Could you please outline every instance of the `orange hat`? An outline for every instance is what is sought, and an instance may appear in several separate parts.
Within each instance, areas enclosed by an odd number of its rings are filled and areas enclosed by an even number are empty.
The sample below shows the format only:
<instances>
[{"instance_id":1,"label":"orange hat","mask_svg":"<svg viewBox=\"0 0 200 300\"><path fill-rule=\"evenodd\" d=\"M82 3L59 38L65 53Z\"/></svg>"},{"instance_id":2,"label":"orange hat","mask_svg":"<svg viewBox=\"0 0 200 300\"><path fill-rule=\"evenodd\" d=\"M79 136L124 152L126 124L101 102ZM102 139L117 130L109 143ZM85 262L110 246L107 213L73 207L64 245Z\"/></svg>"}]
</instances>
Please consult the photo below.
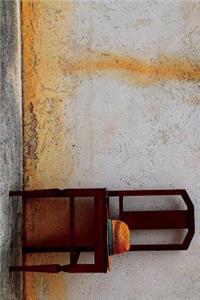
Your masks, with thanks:
<instances>
[{"instance_id":1,"label":"orange hat","mask_svg":"<svg viewBox=\"0 0 200 300\"><path fill-rule=\"evenodd\" d=\"M107 235L108 243L108 265L109 271L111 268L111 256L117 254L123 253L124 252L129 251L130 247L129 234L129 229L127 224L119 220L114 220L108 219L108 237Z\"/></svg>"}]
</instances>

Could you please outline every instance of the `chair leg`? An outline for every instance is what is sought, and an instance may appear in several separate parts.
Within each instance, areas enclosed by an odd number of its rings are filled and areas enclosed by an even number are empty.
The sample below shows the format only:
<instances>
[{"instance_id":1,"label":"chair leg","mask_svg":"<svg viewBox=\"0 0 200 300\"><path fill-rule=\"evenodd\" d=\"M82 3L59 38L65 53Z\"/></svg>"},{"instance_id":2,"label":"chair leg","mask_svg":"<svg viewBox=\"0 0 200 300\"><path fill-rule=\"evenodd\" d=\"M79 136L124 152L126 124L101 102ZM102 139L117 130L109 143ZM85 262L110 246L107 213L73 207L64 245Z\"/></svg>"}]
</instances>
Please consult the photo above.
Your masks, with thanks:
<instances>
[{"instance_id":1,"label":"chair leg","mask_svg":"<svg viewBox=\"0 0 200 300\"><path fill-rule=\"evenodd\" d=\"M80 252L75 252L72 258L72 264L75 265L77 264L80 254Z\"/></svg>"},{"instance_id":2,"label":"chair leg","mask_svg":"<svg viewBox=\"0 0 200 300\"><path fill-rule=\"evenodd\" d=\"M52 264L48 265L44 265L28 266L10 266L9 271L12 272L20 271L23 272L37 272L54 273L60 273L58 272L62 271L62 267L60 265L56 264Z\"/></svg>"},{"instance_id":3,"label":"chair leg","mask_svg":"<svg viewBox=\"0 0 200 300\"><path fill-rule=\"evenodd\" d=\"M26 194L26 191L9 191L9 196L26 196L27 192Z\"/></svg>"},{"instance_id":4,"label":"chair leg","mask_svg":"<svg viewBox=\"0 0 200 300\"><path fill-rule=\"evenodd\" d=\"M60 190L56 188L54 188L52 189L35 190L21 191L11 191L9 192L9 196L21 196L27 199L30 198L35 198L52 197L59 197L60 195Z\"/></svg>"}]
</instances>

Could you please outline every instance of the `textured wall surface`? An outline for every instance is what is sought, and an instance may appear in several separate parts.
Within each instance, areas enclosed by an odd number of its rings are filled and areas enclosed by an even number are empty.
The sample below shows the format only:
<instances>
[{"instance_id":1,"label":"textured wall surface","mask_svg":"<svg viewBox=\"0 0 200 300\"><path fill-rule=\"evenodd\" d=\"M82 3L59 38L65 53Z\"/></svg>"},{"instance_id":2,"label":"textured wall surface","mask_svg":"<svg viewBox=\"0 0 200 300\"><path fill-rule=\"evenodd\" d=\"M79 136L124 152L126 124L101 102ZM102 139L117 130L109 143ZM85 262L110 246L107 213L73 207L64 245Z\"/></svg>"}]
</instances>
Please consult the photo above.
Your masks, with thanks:
<instances>
[{"instance_id":1,"label":"textured wall surface","mask_svg":"<svg viewBox=\"0 0 200 300\"><path fill-rule=\"evenodd\" d=\"M14 198L9 198L9 190L18 190L22 188L22 169L23 153L22 130L22 109L21 86L21 56L20 33L20 12L19 1L0 1L0 76L1 80L0 87L0 300L18 300L22 299L22 278L21 274L9 274L9 265L17 265L22 263L21 247L22 229L22 209L20 199Z\"/></svg>"},{"instance_id":2,"label":"textured wall surface","mask_svg":"<svg viewBox=\"0 0 200 300\"><path fill-rule=\"evenodd\" d=\"M195 204L197 233L188 252L130 253L113 258L113 273L97 275L32 275L28 274L25 279L27 299L121 299L168 299L200 299L200 257L199 253L200 239L199 233L200 223L199 215L200 209L199 195L200 187L200 128L199 124L200 110L199 85L200 73L199 45L200 41L200 3L196 1L141 1L136 1L22 1L24 121L25 153L25 180L26 188L69 187L100 187L128 189L149 188L186 188ZM65 202L59 202L61 210L58 210L58 203L53 199L50 205L33 201L27 207L27 229L26 243L34 243L41 234L51 237L50 229L61 236L66 220L63 215ZM62 255L30 255L26 257L26 263L65 262L66 257ZM54 223L49 218L49 227L40 225L46 215L54 216ZM163 239L163 235L146 234L145 239ZM178 238L168 233L166 237ZM135 234L135 241L142 237ZM58 214L57 220L54 214L55 208Z\"/></svg>"}]
</instances>

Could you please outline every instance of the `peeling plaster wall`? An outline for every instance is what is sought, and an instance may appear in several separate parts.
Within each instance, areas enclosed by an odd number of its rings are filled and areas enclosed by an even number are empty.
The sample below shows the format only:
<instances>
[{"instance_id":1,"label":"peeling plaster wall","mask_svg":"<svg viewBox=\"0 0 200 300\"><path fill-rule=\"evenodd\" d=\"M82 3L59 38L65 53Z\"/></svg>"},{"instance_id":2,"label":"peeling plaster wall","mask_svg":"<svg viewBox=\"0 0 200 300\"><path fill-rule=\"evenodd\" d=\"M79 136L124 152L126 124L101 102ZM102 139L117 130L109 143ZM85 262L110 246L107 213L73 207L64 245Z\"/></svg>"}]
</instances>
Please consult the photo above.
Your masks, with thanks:
<instances>
[{"instance_id":1,"label":"peeling plaster wall","mask_svg":"<svg viewBox=\"0 0 200 300\"><path fill-rule=\"evenodd\" d=\"M199 124L200 110L199 86L200 72L199 46L200 38L200 5L198 1L136 1L22 1L24 121L25 155L25 180L26 188L69 187L106 187L110 189L169 188L186 188L195 204L197 233L188 252L152 253L130 253L113 258L113 273L96 275L75 275L71 274L45 275L28 274L25 279L27 299L152 299L199 299L200 295L199 219L200 205L199 201L200 179L200 128ZM65 202L59 202L60 212L56 201L52 200L51 204L32 201L27 205L26 224L26 243L34 243L45 235L52 239L57 229L58 235L67 234L61 225L66 225L64 216ZM66 262L66 255L28 255L25 263ZM49 219L49 227L43 225L44 216L53 215L53 222ZM145 239L157 238L162 239L160 235L146 234ZM167 234L175 240L180 237ZM54 215L55 208L58 214L57 219ZM139 236L135 233L135 240L139 240Z\"/></svg>"}]
</instances>

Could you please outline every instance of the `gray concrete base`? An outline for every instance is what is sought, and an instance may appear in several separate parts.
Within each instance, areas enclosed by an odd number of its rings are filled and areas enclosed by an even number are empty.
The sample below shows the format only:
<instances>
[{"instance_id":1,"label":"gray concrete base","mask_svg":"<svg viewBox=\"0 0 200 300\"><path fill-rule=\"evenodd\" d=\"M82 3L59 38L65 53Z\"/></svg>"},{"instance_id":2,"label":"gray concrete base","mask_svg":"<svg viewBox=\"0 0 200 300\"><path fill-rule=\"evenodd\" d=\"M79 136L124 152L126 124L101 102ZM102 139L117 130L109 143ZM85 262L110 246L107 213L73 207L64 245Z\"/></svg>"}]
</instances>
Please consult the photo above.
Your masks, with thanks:
<instances>
[{"instance_id":1,"label":"gray concrete base","mask_svg":"<svg viewBox=\"0 0 200 300\"><path fill-rule=\"evenodd\" d=\"M13 198L9 198L9 190L22 188L23 145L22 140L22 117L21 84L20 42L19 1L0 0L0 43L1 82L0 107L0 300L18 300L22 299L22 275L18 273L13 274L9 273L9 265L13 265L20 264L22 260L21 248L22 230L22 208L20 199Z\"/></svg>"}]
</instances>

